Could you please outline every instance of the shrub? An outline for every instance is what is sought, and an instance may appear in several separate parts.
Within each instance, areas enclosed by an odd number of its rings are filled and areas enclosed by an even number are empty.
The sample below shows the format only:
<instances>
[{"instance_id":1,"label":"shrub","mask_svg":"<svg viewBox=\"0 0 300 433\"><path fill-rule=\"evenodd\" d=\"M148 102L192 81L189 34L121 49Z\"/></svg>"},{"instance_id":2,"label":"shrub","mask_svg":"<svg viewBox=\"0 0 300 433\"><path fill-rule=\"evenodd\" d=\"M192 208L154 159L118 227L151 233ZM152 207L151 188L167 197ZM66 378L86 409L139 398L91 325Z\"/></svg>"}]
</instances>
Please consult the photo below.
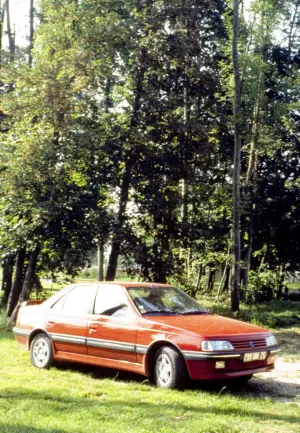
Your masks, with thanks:
<instances>
[{"instance_id":1,"label":"shrub","mask_svg":"<svg viewBox=\"0 0 300 433\"><path fill-rule=\"evenodd\" d=\"M258 303L264 301L268 301L274 298L280 282L279 279L278 273L265 267L259 271L250 271L249 274L248 286L247 303Z\"/></svg>"}]
</instances>

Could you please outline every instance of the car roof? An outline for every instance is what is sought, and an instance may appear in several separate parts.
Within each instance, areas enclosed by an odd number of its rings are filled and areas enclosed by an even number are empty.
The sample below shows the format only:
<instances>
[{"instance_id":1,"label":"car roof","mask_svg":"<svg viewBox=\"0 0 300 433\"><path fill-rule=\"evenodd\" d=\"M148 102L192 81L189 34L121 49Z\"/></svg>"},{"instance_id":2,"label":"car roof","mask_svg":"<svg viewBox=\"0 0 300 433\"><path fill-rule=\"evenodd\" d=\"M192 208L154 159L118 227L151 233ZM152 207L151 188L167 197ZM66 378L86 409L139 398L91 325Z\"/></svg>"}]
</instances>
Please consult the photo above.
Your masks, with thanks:
<instances>
[{"instance_id":1,"label":"car roof","mask_svg":"<svg viewBox=\"0 0 300 433\"><path fill-rule=\"evenodd\" d=\"M116 281L118 280L112 281L86 281L82 281L73 283L66 286L55 293L43 302L43 307L51 303L55 302L59 299L65 294L77 286L80 285L97 286L102 285L113 286L117 286L125 288L160 288L158 287L165 288L171 288L172 286L168 284L156 283L150 283L131 281Z\"/></svg>"},{"instance_id":2,"label":"car roof","mask_svg":"<svg viewBox=\"0 0 300 433\"><path fill-rule=\"evenodd\" d=\"M141 288L143 287L147 288L156 287L171 287L169 284L155 283L138 282L134 281L120 281L114 280L116 281L109 282L103 281L105 282L98 282L98 284L111 285L119 285L125 287L137 287Z\"/></svg>"}]
</instances>

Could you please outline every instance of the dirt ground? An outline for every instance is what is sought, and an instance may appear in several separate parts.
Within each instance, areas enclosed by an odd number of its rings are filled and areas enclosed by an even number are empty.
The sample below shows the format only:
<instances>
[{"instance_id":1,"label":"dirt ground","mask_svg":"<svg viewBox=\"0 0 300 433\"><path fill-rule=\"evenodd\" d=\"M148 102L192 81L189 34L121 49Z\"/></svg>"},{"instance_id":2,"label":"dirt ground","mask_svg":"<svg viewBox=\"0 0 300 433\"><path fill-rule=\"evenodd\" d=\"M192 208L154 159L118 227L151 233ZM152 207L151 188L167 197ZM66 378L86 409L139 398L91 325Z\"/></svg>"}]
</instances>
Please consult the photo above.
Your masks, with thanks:
<instances>
[{"instance_id":1,"label":"dirt ground","mask_svg":"<svg viewBox=\"0 0 300 433\"><path fill-rule=\"evenodd\" d=\"M254 377L245 387L252 394L259 395L262 397L270 398L287 404L292 403L297 403L300 407L300 327L295 327L297 328L283 329L276 332L276 336L281 346L282 350L275 363L275 369L271 372L259 374Z\"/></svg>"},{"instance_id":2,"label":"dirt ground","mask_svg":"<svg viewBox=\"0 0 300 433\"><path fill-rule=\"evenodd\" d=\"M297 403L300 407L300 362L293 363L289 362L285 362L283 358L279 358L276 362L274 371L257 375L245 386L248 392L255 394L255 396L260 395L260 397L267 397L283 403Z\"/></svg>"}]
</instances>

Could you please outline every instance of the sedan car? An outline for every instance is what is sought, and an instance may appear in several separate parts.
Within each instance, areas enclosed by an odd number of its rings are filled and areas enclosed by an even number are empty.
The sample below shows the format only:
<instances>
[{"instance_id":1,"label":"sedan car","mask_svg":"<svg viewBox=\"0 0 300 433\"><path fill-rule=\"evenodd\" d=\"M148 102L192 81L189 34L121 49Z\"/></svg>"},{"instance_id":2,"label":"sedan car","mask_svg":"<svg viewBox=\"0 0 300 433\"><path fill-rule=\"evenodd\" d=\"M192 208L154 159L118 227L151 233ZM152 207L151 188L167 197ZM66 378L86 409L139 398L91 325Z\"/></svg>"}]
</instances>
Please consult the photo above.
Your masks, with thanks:
<instances>
[{"instance_id":1,"label":"sedan car","mask_svg":"<svg viewBox=\"0 0 300 433\"><path fill-rule=\"evenodd\" d=\"M39 368L49 368L53 361L72 361L134 372L146 376L158 386L164 388L183 388L188 377L193 380L228 379L238 378L241 382L250 379L253 374L273 369L276 355L280 350L274 335L264 328L210 313L184 292L168 285L144 283L115 282L105 283L73 284L61 290L45 301L30 301L23 304L19 311L16 325L13 330L18 344L30 351L32 364Z\"/></svg>"}]
</instances>

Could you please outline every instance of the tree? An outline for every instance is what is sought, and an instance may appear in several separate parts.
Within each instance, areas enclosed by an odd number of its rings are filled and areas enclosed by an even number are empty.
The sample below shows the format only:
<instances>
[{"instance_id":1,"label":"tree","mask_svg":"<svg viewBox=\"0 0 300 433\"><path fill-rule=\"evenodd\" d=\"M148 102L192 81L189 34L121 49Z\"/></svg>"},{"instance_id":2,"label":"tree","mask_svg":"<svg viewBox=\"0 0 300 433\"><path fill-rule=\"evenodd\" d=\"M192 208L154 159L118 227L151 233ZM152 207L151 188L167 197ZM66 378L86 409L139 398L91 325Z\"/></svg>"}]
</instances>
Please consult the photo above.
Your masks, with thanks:
<instances>
[{"instance_id":1,"label":"tree","mask_svg":"<svg viewBox=\"0 0 300 433\"><path fill-rule=\"evenodd\" d=\"M239 311L240 282L240 261L241 257L240 234L240 181L241 159L241 111L240 88L241 84L240 77L238 47L239 23L239 0L233 0L233 26L232 49L232 56L234 76L234 158L233 175L232 214L233 264L231 299L231 307L233 311Z\"/></svg>"}]
</instances>

